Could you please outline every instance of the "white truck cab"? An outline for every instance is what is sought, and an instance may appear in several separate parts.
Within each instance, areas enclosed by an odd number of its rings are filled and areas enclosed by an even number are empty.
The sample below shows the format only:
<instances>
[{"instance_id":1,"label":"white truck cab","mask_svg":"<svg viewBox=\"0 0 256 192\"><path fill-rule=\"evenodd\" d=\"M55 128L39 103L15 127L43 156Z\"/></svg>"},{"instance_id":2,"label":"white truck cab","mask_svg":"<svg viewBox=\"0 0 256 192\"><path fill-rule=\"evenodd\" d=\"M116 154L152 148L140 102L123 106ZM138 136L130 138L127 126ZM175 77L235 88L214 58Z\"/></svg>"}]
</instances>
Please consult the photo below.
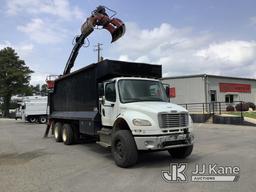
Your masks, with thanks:
<instances>
[{"instance_id":1,"label":"white truck cab","mask_svg":"<svg viewBox=\"0 0 256 192\"><path fill-rule=\"evenodd\" d=\"M186 109L178 105L170 103L163 85L161 81L154 79L127 77L121 77L112 79L104 83L104 94L100 100L100 105L102 124L103 126L115 128L119 122L126 122L128 128L131 132L134 138L138 150L162 150L181 147L193 147L193 123Z\"/></svg>"}]
</instances>

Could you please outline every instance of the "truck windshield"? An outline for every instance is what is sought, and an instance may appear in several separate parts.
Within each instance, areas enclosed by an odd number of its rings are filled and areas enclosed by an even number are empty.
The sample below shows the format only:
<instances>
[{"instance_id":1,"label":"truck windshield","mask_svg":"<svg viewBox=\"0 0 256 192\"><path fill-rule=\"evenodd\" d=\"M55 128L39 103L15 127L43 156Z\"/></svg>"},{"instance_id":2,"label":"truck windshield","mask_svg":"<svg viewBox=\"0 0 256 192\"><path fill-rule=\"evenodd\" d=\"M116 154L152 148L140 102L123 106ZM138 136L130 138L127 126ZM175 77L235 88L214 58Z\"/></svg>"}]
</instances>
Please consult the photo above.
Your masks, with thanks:
<instances>
[{"instance_id":1,"label":"truck windshield","mask_svg":"<svg viewBox=\"0 0 256 192\"><path fill-rule=\"evenodd\" d=\"M130 80L126 79L128 80L119 80L118 85L120 97L121 102L124 103L134 102L147 101L155 101L168 102L168 98L167 98L165 90L163 86L160 82L156 81L144 80Z\"/></svg>"}]
</instances>

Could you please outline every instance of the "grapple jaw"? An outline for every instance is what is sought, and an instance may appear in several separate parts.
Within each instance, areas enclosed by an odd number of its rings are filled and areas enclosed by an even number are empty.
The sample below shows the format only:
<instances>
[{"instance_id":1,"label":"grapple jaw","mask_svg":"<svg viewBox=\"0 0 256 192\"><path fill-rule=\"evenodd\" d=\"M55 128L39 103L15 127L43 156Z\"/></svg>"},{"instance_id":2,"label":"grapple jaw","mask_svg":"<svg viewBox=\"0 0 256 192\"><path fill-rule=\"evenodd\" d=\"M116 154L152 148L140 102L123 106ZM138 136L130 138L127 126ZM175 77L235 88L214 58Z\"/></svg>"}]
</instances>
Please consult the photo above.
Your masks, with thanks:
<instances>
[{"instance_id":1,"label":"grapple jaw","mask_svg":"<svg viewBox=\"0 0 256 192\"><path fill-rule=\"evenodd\" d=\"M109 31L112 37L112 39L111 43L115 42L117 40L124 35L126 30L125 25L121 20L117 18L114 18L110 20L107 24L103 26L103 28Z\"/></svg>"},{"instance_id":2,"label":"grapple jaw","mask_svg":"<svg viewBox=\"0 0 256 192\"><path fill-rule=\"evenodd\" d=\"M112 18L112 16L110 17L106 12L106 7L102 6L99 6L93 11L91 16L87 18L87 19L84 23L81 28L81 33L87 36L93 31L95 27L100 26L105 29L109 31L112 37L112 39L111 43L114 42L124 35L125 33L126 28L124 23L120 19L116 18Z\"/></svg>"}]
</instances>

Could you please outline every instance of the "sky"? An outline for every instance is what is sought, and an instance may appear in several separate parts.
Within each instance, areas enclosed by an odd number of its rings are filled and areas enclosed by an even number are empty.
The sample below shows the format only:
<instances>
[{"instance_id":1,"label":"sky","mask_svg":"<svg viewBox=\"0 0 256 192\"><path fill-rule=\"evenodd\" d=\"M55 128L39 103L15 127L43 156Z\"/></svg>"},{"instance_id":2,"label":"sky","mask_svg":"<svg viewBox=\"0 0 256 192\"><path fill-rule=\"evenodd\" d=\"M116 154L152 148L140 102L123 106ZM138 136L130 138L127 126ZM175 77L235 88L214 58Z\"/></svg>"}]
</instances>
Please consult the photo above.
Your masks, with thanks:
<instances>
[{"instance_id":1,"label":"sky","mask_svg":"<svg viewBox=\"0 0 256 192\"><path fill-rule=\"evenodd\" d=\"M75 70L97 61L97 54L94 50L97 43L103 43L102 57L109 59L157 64L163 65L163 76L171 76L200 74L205 73L209 74L256 78L256 14L255 10L256 0L164 0L156 1L142 0L138 1L132 0L127 1L115 0L31 0L0 0L0 49L8 46L14 48L18 54L34 72L31 78L31 84L35 85L44 83L47 75L57 75L62 74L67 60L73 47L72 42L75 36L80 34L80 27L85 20L98 5L104 5L116 11L116 16L126 23L126 34L117 41L111 44L111 35L105 30L96 30L89 37L90 47L81 48L73 70Z\"/></svg>"}]
</instances>

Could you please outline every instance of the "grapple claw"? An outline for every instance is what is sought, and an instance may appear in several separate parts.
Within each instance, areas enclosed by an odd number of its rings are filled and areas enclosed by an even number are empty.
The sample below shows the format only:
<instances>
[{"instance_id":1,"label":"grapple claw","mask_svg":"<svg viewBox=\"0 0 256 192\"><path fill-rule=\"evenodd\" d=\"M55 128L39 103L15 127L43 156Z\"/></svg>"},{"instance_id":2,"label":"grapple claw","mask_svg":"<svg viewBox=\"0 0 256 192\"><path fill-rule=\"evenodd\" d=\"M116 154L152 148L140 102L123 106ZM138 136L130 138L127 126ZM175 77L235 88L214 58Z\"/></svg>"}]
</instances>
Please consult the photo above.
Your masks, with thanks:
<instances>
[{"instance_id":1,"label":"grapple claw","mask_svg":"<svg viewBox=\"0 0 256 192\"><path fill-rule=\"evenodd\" d=\"M114 18L112 19L111 19L109 23L103 26L103 28L107 30L111 33L112 39L111 43L117 40L125 34L125 25L120 19Z\"/></svg>"}]
</instances>

